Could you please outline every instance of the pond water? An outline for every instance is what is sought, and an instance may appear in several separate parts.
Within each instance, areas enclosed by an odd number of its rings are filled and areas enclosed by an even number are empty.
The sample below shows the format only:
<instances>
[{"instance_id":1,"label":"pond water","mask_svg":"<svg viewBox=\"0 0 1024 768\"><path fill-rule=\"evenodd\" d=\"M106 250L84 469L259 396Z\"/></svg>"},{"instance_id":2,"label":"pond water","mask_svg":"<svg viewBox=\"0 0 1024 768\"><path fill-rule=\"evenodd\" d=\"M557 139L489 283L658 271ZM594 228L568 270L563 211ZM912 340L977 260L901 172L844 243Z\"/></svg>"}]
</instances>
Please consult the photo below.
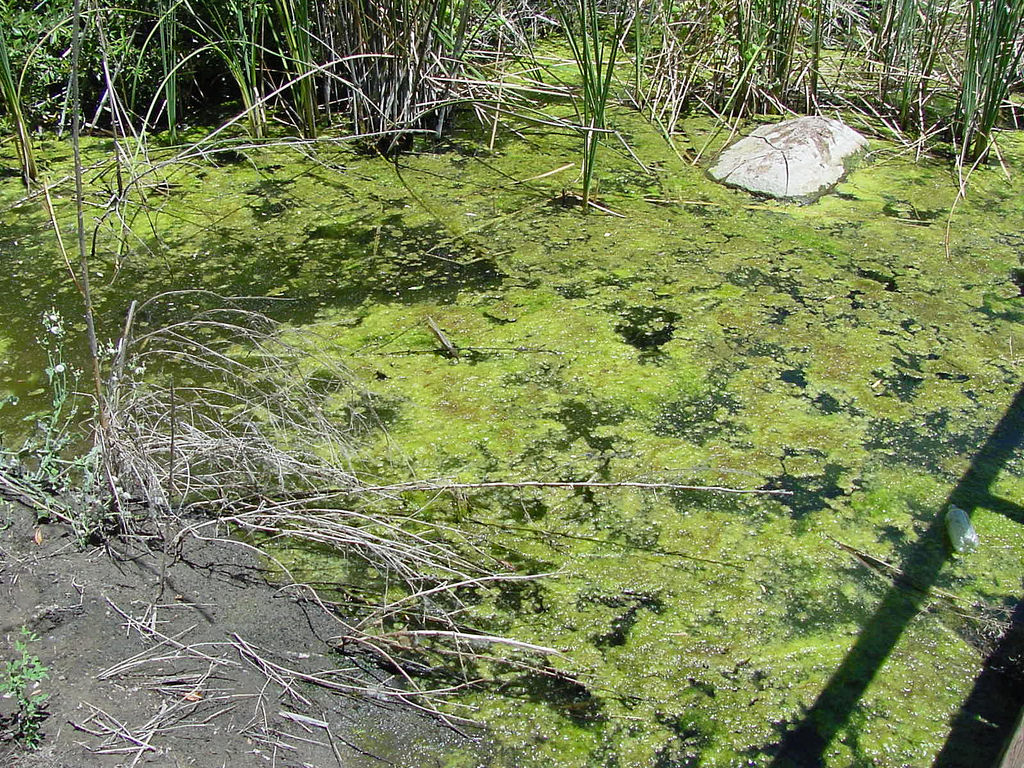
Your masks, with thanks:
<instances>
[{"instance_id":1,"label":"pond water","mask_svg":"<svg viewBox=\"0 0 1024 768\"><path fill-rule=\"evenodd\" d=\"M111 220L101 226L97 264L101 335L116 337L130 300L168 289L203 287L225 295L266 296L266 311L291 325L316 331L370 392L385 430L359 449L366 473L479 480L650 481L792 491L790 496L614 489L504 489L433 507L433 515L491 530L490 545L518 572L556 574L517 592L481 596L472 619L480 626L565 651L555 678L508 674L462 700L490 728L496 748L483 755L469 748L429 760L449 765L584 766L782 766L793 756L820 765L924 766L945 747L958 766L987 765L978 749L949 741L953 719L970 694L1000 628L996 620L1022 597L1024 565L1024 454L1019 447L1021 373L1024 368L1024 141L1007 134L1000 166L979 168L947 226L957 187L947 161L915 157L876 139L868 160L831 195L808 207L763 201L714 185L636 116L623 111L615 121L644 167L611 146L600 155L600 201L622 217L561 205L559 195L574 186L576 169L536 178L579 159L578 138L526 127L489 148L471 133L392 161L358 154L344 143L238 150L165 167L148 197L152 206L129 221L131 254L105 248L123 226ZM42 210L10 175L0 180L0 395L20 398L0 412L4 432L17 434L23 417L46 405L40 316L54 305L74 324L76 301ZM982 544L973 555L950 557L941 518L951 499L970 511ZM684 154L704 145L712 125L692 119L678 143ZM69 170L66 145L50 140L41 150L54 177ZM428 318L462 351L457 361L442 355ZM115 185L113 175L97 166L88 179L94 189ZM100 164L112 146L94 139L87 156Z\"/></svg>"}]
</instances>

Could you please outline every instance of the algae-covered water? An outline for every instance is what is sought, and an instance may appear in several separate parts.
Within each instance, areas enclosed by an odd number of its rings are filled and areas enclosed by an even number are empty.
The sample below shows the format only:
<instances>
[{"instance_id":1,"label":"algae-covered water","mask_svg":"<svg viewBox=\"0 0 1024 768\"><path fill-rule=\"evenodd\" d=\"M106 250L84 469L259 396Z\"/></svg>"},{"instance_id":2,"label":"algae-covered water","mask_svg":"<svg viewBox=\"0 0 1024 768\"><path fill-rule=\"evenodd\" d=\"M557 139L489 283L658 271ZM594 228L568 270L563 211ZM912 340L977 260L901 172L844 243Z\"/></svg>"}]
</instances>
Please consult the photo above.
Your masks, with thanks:
<instances>
[{"instance_id":1,"label":"algae-covered water","mask_svg":"<svg viewBox=\"0 0 1024 768\"><path fill-rule=\"evenodd\" d=\"M876 138L869 158L829 196L807 207L760 201L716 185L683 159L711 137L710 122L687 122L678 155L640 118L622 111L615 122L643 166L613 147L601 154L600 202L620 216L583 212L558 200L576 181L574 168L543 175L579 159L578 137L525 128L488 149L486 139L469 134L392 161L358 154L342 143L235 151L165 168L150 195L151 209L129 222L132 252L122 259L99 248L100 305L106 335L116 336L129 300L170 288L205 287L223 294L275 297L265 307L280 320L318 332L370 392L385 430L362 447L358 462L365 472L463 480L646 481L792 491L788 496L626 489L501 489L433 507L433 515L492 531L491 546L516 572L555 574L514 593L482 594L473 619L483 627L564 651L558 678L508 674L462 700L490 730L495 749L429 758L453 765L538 766L762 766L787 764L927 766L943 749L953 765L984 765L987 753L958 741L953 724L1024 585L1024 455L1020 446L1021 374L1024 361L1024 140L1006 135L1000 166L979 168L954 212L955 179L947 160L914 157ZM75 301L38 201L25 201L15 176L1 181L0 396L17 395L20 404L0 411L6 430L45 401L39 317L54 304L73 320ZM941 517L951 500L970 511L982 544L972 555L951 557ZM54 174L67 170L67 149L53 141L43 148ZM428 318L462 351L457 361L442 353ZM110 147L96 140L88 151L98 161ZM115 184L94 170L91 184Z\"/></svg>"}]
</instances>

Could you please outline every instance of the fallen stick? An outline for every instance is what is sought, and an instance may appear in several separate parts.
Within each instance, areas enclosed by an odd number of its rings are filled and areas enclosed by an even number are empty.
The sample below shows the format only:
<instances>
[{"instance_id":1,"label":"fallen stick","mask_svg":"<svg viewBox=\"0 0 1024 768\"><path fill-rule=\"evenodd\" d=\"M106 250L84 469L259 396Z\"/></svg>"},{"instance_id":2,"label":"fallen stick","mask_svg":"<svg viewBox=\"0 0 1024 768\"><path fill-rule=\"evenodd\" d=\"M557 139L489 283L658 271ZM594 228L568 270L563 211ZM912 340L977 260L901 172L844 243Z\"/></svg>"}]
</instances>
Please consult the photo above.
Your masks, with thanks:
<instances>
[{"instance_id":1,"label":"fallen stick","mask_svg":"<svg viewBox=\"0 0 1024 768\"><path fill-rule=\"evenodd\" d=\"M722 486L710 486L648 481L500 481L463 483L414 482L380 486L363 486L347 492L396 492L419 491L472 490L500 488L563 488L570 489L593 488L631 488L653 490L675 490L740 494L790 496L794 491L779 489L747 489Z\"/></svg>"},{"instance_id":2,"label":"fallen stick","mask_svg":"<svg viewBox=\"0 0 1024 768\"><path fill-rule=\"evenodd\" d=\"M330 725L325 721L300 714L282 710L278 712L279 716L305 726L316 727L327 730Z\"/></svg>"},{"instance_id":3,"label":"fallen stick","mask_svg":"<svg viewBox=\"0 0 1024 768\"><path fill-rule=\"evenodd\" d=\"M442 637L466 642L473 646L481 644L488 645L500 644L545 655L566 656L556 649L499 636L485 635L439 630L404 630L383 635L384 638L393 637Z\"/></svg>"},{"instance_id":4,"label":"fallen stick","mask_svg":"<svg viewBox=\"0 0 1024 768\"><path fill-rule=\"evenodd\" d=\"M457 361L459 360L459 350L450 340L431 317L427 315L426 321L430 329L441 345L445 349L447 356Z\"/></svg>"}]
</instances>

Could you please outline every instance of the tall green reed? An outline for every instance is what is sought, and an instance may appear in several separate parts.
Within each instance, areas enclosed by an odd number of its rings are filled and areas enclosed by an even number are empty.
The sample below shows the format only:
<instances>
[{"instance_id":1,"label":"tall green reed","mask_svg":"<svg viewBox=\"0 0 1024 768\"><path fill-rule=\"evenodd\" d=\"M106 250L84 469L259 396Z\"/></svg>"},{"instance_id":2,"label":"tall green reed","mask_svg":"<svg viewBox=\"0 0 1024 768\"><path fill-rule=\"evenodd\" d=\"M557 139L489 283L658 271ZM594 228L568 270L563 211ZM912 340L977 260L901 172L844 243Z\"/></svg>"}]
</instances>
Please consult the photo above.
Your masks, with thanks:
<instances>
[{"instance_id":1,"label":"tall green reed","mask_svg":"<svg viewBox=\"0 0 1024 768\"><path fill-rule=\"evenodd\" d=\"M223 63L238 89L251 135L255 138L262 138L266 135L267 121L266 105L262 89L261 63L264 53L262 42L263 31L267 8L264 2L243 2L239 0L228 0L222 8L210 7L204 23L201 19L197 24L198 31ZM194 17L199 15L193 10Z\"/></svg>"},{"instance_id":2,"label":"tall green reed","mask_svg":"<svg viewBox=\"0 0 1024 768\"><path fill-rule=\"evenodd\" d=\"M876 55L881 66L879 82L879 95L882 101L890 101L894 90L898 93L897 104L905 117L915 78L916 58L915 40L918 24L918 0L886 0L875 43Z\"/></svg>"},{"instance_id":3,"label":"tall green reed","mask_svg":"<svg viewBox=\"0 0 1024 768\"><path fill-rule=\"evenodd\" d=\"M896 121L905 128L922 128L927 120L929 100L943 85L936 77L936 67L958 58L956 32L965 33L963 27L957 27L957 14L953 8L953 0L886 0L872 43L872 62L879 68L878 97L881 104L888 104L896 110Z\"/></svg>"},{"instance_id":4,"label":"tall green reed","mask_svg":"<svg viewBox=\"0 0 1024 768\"><path fill-rule=\"evenodd\" d=\"M178 7L180 3L176 0L161 0L160 15L157 21L160 53L168 130L172 141L176 141L177 133L179 100L178 81L178 63L179 55L178 34L179 30L178 15Z\"/></svg>"},{"instance_id":5,"label":"tall green reed","mask_svg":"<svg viewBox=\"0 0 1024 768\"><path fill-rule=\"evenodd\" d=\"M671 136L684 113L696 102L706 107L720 106L732 82L727 73L735 57L735 45L731 28L732 8L718 2L706 3L699 0L655 0L646 4L639 0L632 24L635 75L632 87L634 100L662 130L667 136Z\"/></svg>"},{"instance_id":6,"label":"tall green reed","mask_svg":"<svg viewBox=\"0 0 1024 768\"><path fill-rule=\"evenodd\" d=\"M29 128L22 109L19 87L14 78L10 63L6 39L2 29L0 29L0 95L12 126L24 183L29 186L37 180L38 172L30 136Z\"/></svg>"},{"instance_id":7,"label":"tall green reed","mask_svg":"<svg viewBox=\"0 0 1024 768\"><path fill-rule=\"evenodd\" d=\"M318 69L314 57L314 34L311 27L308 0L275 0L274 7L276 14L275 27L282 42L279 52L284 62L284 70L291 79L291 91L293 95L293 104L301 131L306 138L314 138L317 132L317 109L315 75Z\"/></svg>"},{"instance_id":8,"label":"tall green reed","mask_svg":"<svg viewBox=\"0 0 1024 768\"><path fill-rule=\"evenodd\" d=\"M600 136L607 131L606 115L608 102L614 80L617 56L629 26L630 16L629 4L622 2L611 10L607 26L603 25L603 18L597 0L560 0L556 5L559 18L581 78L580 127L584 141L582 160L583 209L589 211Z\"/></svg>"},{"instance_id":9,"label":"tall green reed","mask_svg":"<svg viewBox=\"0 0 1024 768\"><path fill-rule=\"evenodd\" d=\"M960 161L974 161L983 159L991 148L993 131L997 125L1011 85L1020 78L1020 67L1024 53L1021 36L1024 31L1024 0L970 0L967 7L967 33L964 67L954 121L954 135L961 145Z\"/></svg>"},{"instance_id":10,"label":"tall green reed","mask_svg":"<svg viewBox=\"0 0 1024 768\"><path fill-rule=\"evenodd\" d=\"M736 61L735 85L727 104L728 111L737 114L770 110L781 111L790 99L790 83L797 65L798 42L805 9L805 0L738 0L735 7L735 41L737 54Z\"/></svg>"}]
</instances>

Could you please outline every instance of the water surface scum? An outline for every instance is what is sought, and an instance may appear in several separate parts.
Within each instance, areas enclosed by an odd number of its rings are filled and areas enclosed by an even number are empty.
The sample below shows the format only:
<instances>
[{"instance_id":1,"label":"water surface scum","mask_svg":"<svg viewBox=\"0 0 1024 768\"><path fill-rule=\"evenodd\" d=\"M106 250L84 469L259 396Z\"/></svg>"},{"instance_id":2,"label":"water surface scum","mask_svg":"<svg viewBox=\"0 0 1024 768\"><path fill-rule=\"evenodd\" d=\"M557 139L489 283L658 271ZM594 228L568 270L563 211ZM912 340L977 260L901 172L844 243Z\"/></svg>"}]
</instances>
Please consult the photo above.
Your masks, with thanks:
<instances>
[{"instance_id":1,"label":"water surface scum","mask_svg":"<svg viewBox=\"0 0 1024 768\"><path fill-rule=\"evenodd\" d=\"M169 166L162 187L130 222L131 252L120 260L102 247L100 307L113 337L131 298L183 286L267 297L266 310L297 327L315 329L365 384L387 435L369 436L359 459L365 472L385 477L442 475L463 480L641 480L789 489L787 498L615 490L500 490L435 501L428 514L489 529L494 554L519 571L558 573L514 594L481 590L471 618L476 626L565 650L561 678L502 672L487 689L464 696L499 745L489 758L468 752L431 758L452 765L662 766L817 765L927 766L943 748L957 766L986 765L977 750L955 742L953 724L1001 630L998 619L1022 597L1024 460L1014 415L1023 366L1024 144L1007 135L1003 148L1009 179L998 166L978 169L946 228L956 189L945 160L913 159L877 139L870 158L831 195L806 208L758 200L712 184L634 116L616 117L645 168L610 148L601 157L599 201L622 218L563 205L575 169L527 181L577 159L577 138L527 129L490 151L470 136L389 162L339 148L246 150L233 162ZM4 261L0 387L31 410L43 367L33 346L39 315L54 302L75 318L74 301L40 211L5 177L0 252ZM971 511L982 545L970 556L951 558L939 519L951 497ZM440 347L429 317L460 352L457 360ZM708 124L687 123L694 146L703 144ZM55 143L47 149L56 170L66 161ZM112 223L101 228L101 244L117 233ZM97 170L94 186L113 183Z\"/></svg>"}]
</instances>

